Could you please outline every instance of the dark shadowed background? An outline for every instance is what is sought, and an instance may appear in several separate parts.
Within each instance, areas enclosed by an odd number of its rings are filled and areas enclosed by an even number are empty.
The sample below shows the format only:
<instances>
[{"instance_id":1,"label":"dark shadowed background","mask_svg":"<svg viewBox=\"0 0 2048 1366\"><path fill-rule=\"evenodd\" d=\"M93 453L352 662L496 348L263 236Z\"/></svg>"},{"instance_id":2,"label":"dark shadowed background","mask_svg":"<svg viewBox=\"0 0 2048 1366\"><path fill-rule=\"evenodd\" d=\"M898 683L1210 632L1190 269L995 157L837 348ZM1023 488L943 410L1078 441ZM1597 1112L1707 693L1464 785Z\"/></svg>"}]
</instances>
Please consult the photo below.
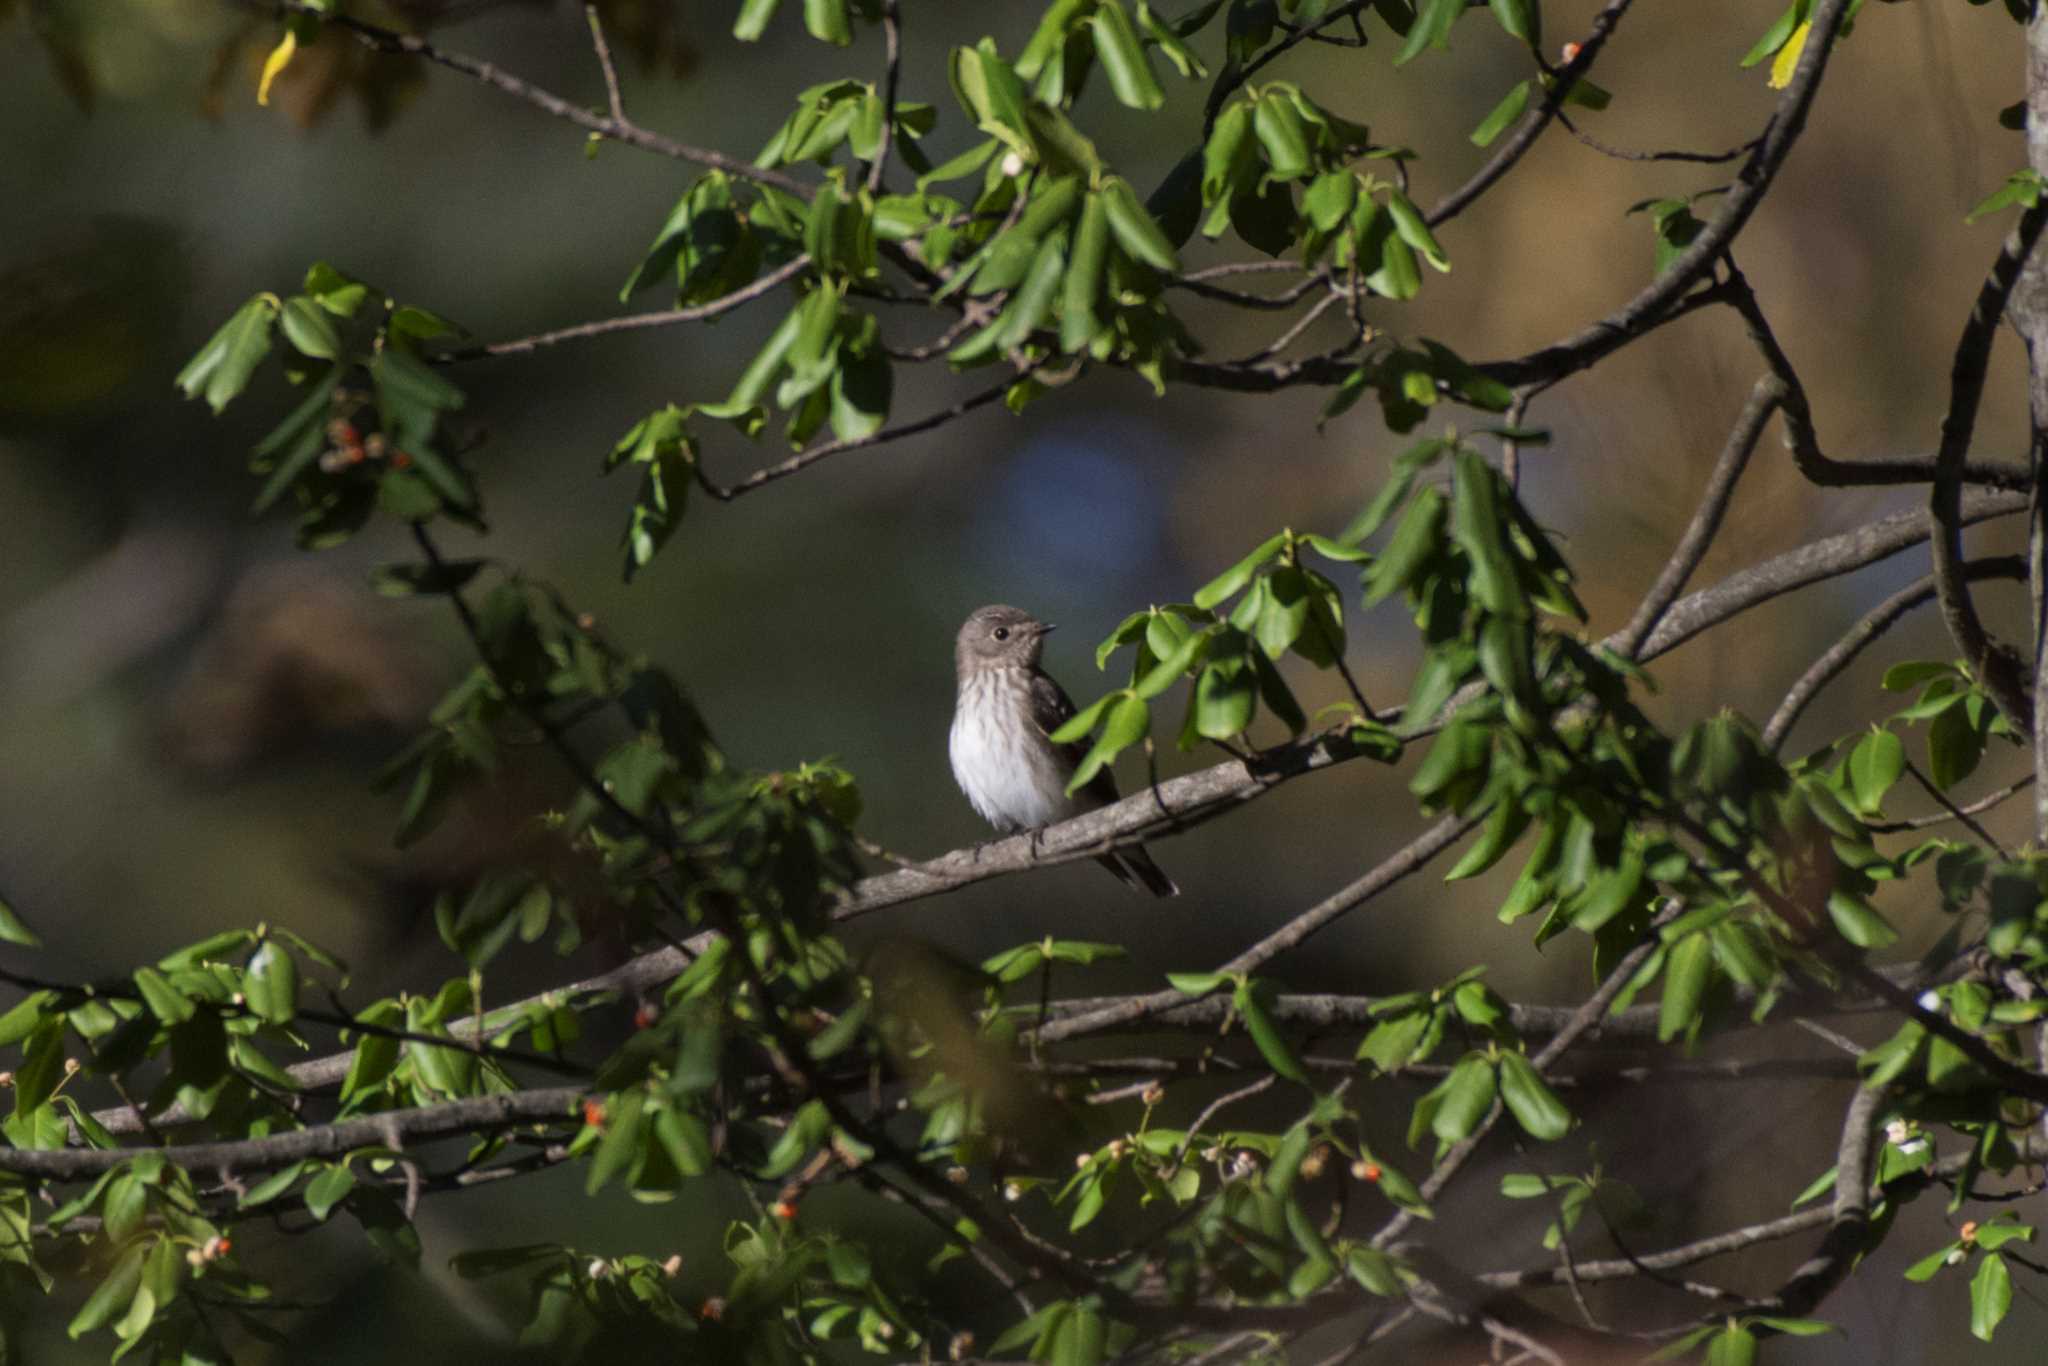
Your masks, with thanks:
<instances>
[{"instance_id":1,"label":"dark shadowed background","mask_svg":"<svg viewBox=\"0 0 2048 1366\"><path fill-rule=\"evenodd\" d=\"M374 597L367 571L409 551L388 528L319 555L296 551L287 518L251 519L245 452L288 402L273 373L218 421L171 388L178 366L237 304L325 259L494 341L602 316L692 171L616 144L587 155L576 132L450 72L361 52L334 34L288 69L268 110L253 95L275 26L256 11L210 0L59 0L0 9L0 886L50 943L38 965L55 977L119 971L221 927L285 922L349 959L363 998L455 972L426 912L433 893L514 854L557 781L536 761L419 849L392 848L396 797L367 787L465 660L437 604ZM666 552L629 590L616 573L631 476L597 477L609 445L654 406L722 395L782 310L773 302L708 328L647 331L462 367L492 530L485 550L555 582L621 640L676 671L738 761L764 769L834 755L861 779L867 836L907 855L935 854L981 836L945 765L952 632L974 605L1008 600L1060 624L1048 664L1083 702L1103 689L1091 648L1127 610L1180 598L1282 524L1334 532L1374 489L1400 445L1370 403L1318 430L1319 396L1154 395L1131 375L1097 374L1014 417L997 407L903 444L846 454L729 505L697 502ZM2002 228L1962 219L2023 157L1994 114L2019 95L2023 46L2002 12L1928 0L1867 9L1832 70L1807 134L1737 253L1805 379L1831 455L1927 453L1946 399L1948 352ZM1132 958L1061 982L1076 994L1157 983L1164 970L1208 968L1420 829L1400 772L1352 764L1157 848L1186 895L1144 905L1085 865L995 882L870 918L854 937L915 936L969 960L1044 934L1126 941ZM1522 493L1574 558L1597 633L1615 629L1661 563L1756 372L1732 315L1681 322L1544 397L1531 415L1556 441L1528 453ZM428 1205L424 1275L385 1272L352 1228L303 1238L284 1296L322 1303L267 1360L516 1359L502 1303L440 1270L460 1247L553 1238L709 1262L740 1203L642 1208L568 1174ZM1482 359L1523 352L1611 309L1651 276L1651 232L1631 203L1715 186L1726 168L1611 160L1553 129L1512 180L1443 235L1456 268L1381 322ZM1643 1244L1775 1213L1829 1162L1840 1095L1804 1082L1738 1093L1647 1086L1594 1099L1559 1168L1592 1143L1655 1207ZM811 43L786 14L758 47L729 39L733 5L644 1L614 18L633 116L652 129L745 154L762 144L804 85L879 62ZM1504 880L1449 886L1425 875L1332 927L1277 972L1296 990L1390 991L1434 983L1477 961L1510 998L1564 1001L1587 984L1580 940L1538 955L1490 914ZM1762 71L1735 67L1778 4L1640 5L1601 62L1615 105L1580 126L1618 144L1721 149L1754 134L1773 101ZM1393 71L1390 48L1297 50L1282 71L1386 141L1415 147L1424 202L1462 180L1483 156L1465 137L1523 69L1496 27L1462 25L1448 54ZM1768 713L1794 675L1867 605L1926 571L1924 550L1768 606L1655 666L1659 717ZM1996 1350L1969 1341L1961 1282L1911 1291L1877 1267L1824 1307L1846 1334L1785 1350L1789 1359L1858 1363L2036 1359L2043 1298L2028 1280ZM1828 493L1806 487L1769 437L1695 587L1775 550L1910 505L1914 490ZM577 100L604 100L579 5L533 2L434 25L433 37ZM1039 6L907 2L906 97L939 104L938 155L965 145L942 51L988 32L1014 52ZM1793 747L1887 713L1882 663L1951 653L1926 612L1808 714ZM1145 189L1196 135L1199 90L1179 88L1165 114L1101 118L1106 152ZM1351 620L1350 664L1374 701L1405 696L1415 646L1393 605ZM1996 359L1978 450L1999 459L2024 455L2023 373L2009 338ZM980 385L921 369L899 378L895 413L914 417ZM1543 1210L1512 1227L1471 1228L1491 1264L1533 1254ZM62 1339L65 1314L37 1308L23 1360L95 1359ZM780 455L720 431L705 456L723 478ZM494 996L567 974L539 955L492 967ZM1270 339L1233 317L1204 336L1226 357ZM1546 5L1551 43L1583 31L1596 4ZM1933 910L1884 903L1917 948L1939 931ZM1756 1289L1804 1255L1798 1242L1763 1254ZM1163 773L1214 762L1160 738ZM2002 752L1973 781L1987 791L2021 770ZM1388 1086L1392 1145L1411 1094ZM1236 243L1191 252L1193 264L1247 255ZM2024 840L2018 806L1990 829ZM919 341L942 323L897 319Z\"/></svg>"}]
</instances>

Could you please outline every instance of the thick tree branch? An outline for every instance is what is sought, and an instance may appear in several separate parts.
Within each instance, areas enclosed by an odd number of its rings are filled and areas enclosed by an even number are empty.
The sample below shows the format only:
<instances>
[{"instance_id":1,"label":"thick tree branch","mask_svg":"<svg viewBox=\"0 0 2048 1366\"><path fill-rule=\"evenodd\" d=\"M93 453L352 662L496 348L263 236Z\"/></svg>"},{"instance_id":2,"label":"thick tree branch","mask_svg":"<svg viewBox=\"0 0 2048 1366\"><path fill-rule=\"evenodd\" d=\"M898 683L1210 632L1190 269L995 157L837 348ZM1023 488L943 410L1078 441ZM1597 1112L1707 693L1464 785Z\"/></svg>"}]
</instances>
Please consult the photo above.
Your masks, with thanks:
<instances>
[{"instance_id":1,"label":"thick tree branch","mask_svg":"<svg viewBox=\"0 0 2048 1366\"><path fill-rule=\"evenodd\" d=\"M195 1171L224 1170L241 1173L271 1169L309 1158L337 1157L359 1148L376 1145L402 1149L409 1142L477 1133L519 1123L582 1123L577 1109L586 1092L579 1088L542 1088L478 1097L348 1119L254 1139L155 1148L166 1160ZM0 1171L59 1181L70 1181L98 1175L134 1157L140 1149L67 1149L54 1151L0 1147Z\"/></svg>"}]
</instances>

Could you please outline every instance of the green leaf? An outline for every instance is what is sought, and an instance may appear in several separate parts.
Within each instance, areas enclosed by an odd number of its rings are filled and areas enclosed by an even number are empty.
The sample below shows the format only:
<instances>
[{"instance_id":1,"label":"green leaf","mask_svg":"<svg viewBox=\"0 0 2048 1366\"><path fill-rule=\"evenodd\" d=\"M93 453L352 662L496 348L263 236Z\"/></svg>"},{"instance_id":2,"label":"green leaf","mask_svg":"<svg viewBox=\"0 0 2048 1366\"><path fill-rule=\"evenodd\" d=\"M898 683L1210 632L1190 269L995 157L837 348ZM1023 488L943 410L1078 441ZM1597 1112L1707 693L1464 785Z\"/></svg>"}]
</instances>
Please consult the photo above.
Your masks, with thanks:
<instances>
[{"instance_id":1,"label":"green leaf","mask_svg":"<svg viewBox=\"0 0 2048 1366\"><path fill-rule=\"evenodd\" d=\"M1085 199L1062 287L1060 336L1062 353L1073 354L1086 348L1102 328L1095 307L1102 291L1106 267L1109 230L1106 206L1100 194L1089 194Z\"/></svg>"},{"instance_id":2,"label":"green leaf","mask_svg":"<svg viewBox=\"0 0 2048 1366\"><path fill-rule=\"evenodd\" d=\"M1257 678L1249 660L1238 655L1209 662L1198 677L1191 705L1195 734L1213 740L1226 740L1241 734L1250 723L1256 704Z\"/></svg>"},{"instance_id":3,"label":"green leaf","mask_svg":"<svg viewBox=\"0 0 2048 1366\"><path fill-rule=\"evenodd\" d=\"M2024 169L2010 175L2002 187L1978 203L1966 214L1965 221L1972 224L1989 215L2016 205L2031 209L2038 203L2044 182L2039 173L2031 169Z\"/></svg>"},{"instance_id":4,"label":"green leaf","mask_svg":"<svg viewBox=\"0 0 2048 1366\"><path fill-rule=\"evenodd\" d=\"M1123 749L1139 742L1149 731L1149 707L1145 700L1131 693L1125 693L1107 713L1102 732L1076 769L1065 790L1070 795L1083 787Z\"/></svg>"},{"instance_id":5,"label":"green leaf","mask_svg":"<svg viewBox=\"0 0 2048 1366\"><path fill-rule=\"evenodd\" d=\"M1435 1097L1438 1101L1430 1125L1431 1131L1444 1143L1461 1141L1475 1131L1491 1109L1496 1096L1496 1073L1494 1063L1483 1053L1475 1050L1462 1057L1441 1084L1425 1100Z\"/></svg>"},{"instance_id":6,"label":"green leaf","mask_svg":"<svg viewBox=\"0 0 2048 1366\"><path fill-rule=\"evenodd\" d=\"M1438 272L1448 272L1451 267L1447 256L1432 234L1419 208L1398 189L1389 189L1386 206L1400 239L1422 255Z\"/></svg>"},{"instance_id":7,"label":"green leaf","mask_svg":"<svg viewBox=\"0 0 2048 1366\"><path fill-rule=\"evenodd\" d=\"M4 896L0 896L0 940L31 948L42 947L42 939L25 924Z\"/></svg>"},{"instance_id":8,"label":"green leaf","mask_svg":"<svg viewBox=\"0 0 2048 1366\"><path fill-rule=\"evenodd\" d=\"M1152 73L1145 53L1118 0L1101 0L1090 21L1096 51L1115 98L1128 107L1150 111L1160 108L1164 102L1164 95Z\"/></svg>"},{"instance_id":9,"label":"green leaf","mask_svg":"<svg viewBox=\"0 0 2048 1366\"><path fill-rule=\"evenodd\" d=\"M1502 1100L1519 1125L1535 1139L1549 1141L1563 1137L1571 1127L1570 1112L1537 1072L1526 1056L1518 1052L1502 1052L1499 1085Z\"/></svg>"},{"instance_id":10,"label":"green leaf","mask_svg":"<svg viewBox=\"0 0 2048 1366\"><path fill-rule=\"evenodd\" d=\"M1984 736L1971 721L1965 707L1952 706L1941 711L1930 724L1926 739L1929 763L1929 777L1936 786L1944 791L1967 778L1974 772L1982 756Z\"/></svg>"},{"instance_id":11,"label":"green leaf","mask_svg":"<svg viewBox=\"0 0 2048 1366\"><path fill-rule=\"evenodd\" d=\"M1182 77L1192 79L1207 78L1208 70L1195 51L1182 41L1182 35L1155 17L1145 0L1138 0L1136 7L1139 28L1144 32L1146 42L1156 44ZM1220 5L1212 4L1206 7L1213 12Z\"/></svg>"},{"instance_id":12,"label":"green leaf","mask_svg":"<svg viewBox=\"0 0 2048 1366\"><path fill-rule=\"evenodd\" d=\"M317 300L305 295L297 295L285 301L280 312L279 320L287 341L302 354L310 357L332 361L341 358L341 339L327 312Z\"/></svg>"},{"instance_id":13,"label":"green leaf","mask_svg":"<svg viewBox=\"0 0 2048 1366\"><path fill-rule=\"evenodd\" d=\"M1350 216L1359 187L1356 175L1347 168L1327 171L1316 177L1303 197L1302 208L1319 232L1333 232Z\"/></svg>"},{"instance_id":14,"label":"green leaf","mask_svg":"<svg viewBox=\"0 0 2048 1366\"><path fill-rule=\"evenodd\" d=\"M1487 870L1511 849L1531 822L1532 814L1521 802L1505 800L1498 803L1488 818L1478 839L1446 874L1444 880L1448 882L1475 876Z\"/></svg>"},{"instance_id":15,"label":"green leaf","mask_svg":"<svg viewBox=\"0 0 2048 1366\"><path fill-rule=\"evenodd\" d=\"M1116 691L1098 699L1069 719L1047 737L1055 743L1063 744L1076 742L1092 733L1105 710L1125 694Z\"/></svg>"},{"instance_id":16,"label":"green leaf","mask_svg":"<svg viewBox=\"0 0 2048 1366\"><path fill-rule=\"evenodd\" d=\"M732 31L733 36L741 41L752 42L760 38L779 5L780 0L744 0Z\"/></svg>"},{"instance_id":17,"label":"green leaf","mask_svg":"<svg viewBox=\"0 0 2048 1366\"><path fill-rule=\"evenodd\" d=\"M122 1254L67 1327L67 1335L74 1340L110 1322L117 1312L127 1307L134 1298L141 1283L144 1262L149 1250L148 1243L135 1243Z\"/></svg>"},{"instance_id":18,"label":"green leaf","mask_svg":"<svg viewBox=\"0 0 2048 1366\"><path fill-rule=\"evenodd\" d=\"M1471 561L1470 582L1475 599L1488 611L1500 616L1521 617L1528 613L1507 548L1499 478L1478 452L1460 449L1454 457L1452 528L1456 539Z\"/></svg>"},{"instance_id":19,"label":"green leaf","mask_svg":"<svg viewBox=\"0 0 2048 1366\"><path fill-rule=\"evenodd\" d=\"M1897 941L1898 933L1865 899L1848 891L1837 890L1829 893L1827 905L1830 918L1845 940L1859 948L1874 949L1886 947Z\"/></svg>"},{"instance_id":20,"label":"green leaf","mask_svg":"<svg viewBox=\"0 0 2048 1366\"><path fill-rule=\"evenodd\" d=\"M296 1013L298 974L294 960L288 951L275 941L266 939L251 957L244 973L243 988L246 1004L257 1016L270 1024L281 1025L289 1023Z\"/></svg>"},{"instance_id":21,"label":"green leaf","mask_svg":"<svg viewBox=\"0 0 2048 1366\"><path fill-rule=\"evenodd\" d=\"M1283 532L1273 535L1234 565L1202 587L1193 596L1194 605L1204 609L1212 609L1244 587L1260 567L1279 553L1287 541L1287 533Z\"/></svg>"},{"instance_id":22,"label":"green leaf","mask_svg":"<svg viewBox=\"0 0 2048 1366\"><path fill-rule=\"evenodd\" d=\"M307 1184L302 1197L309 1213L318 1221L325 1222L334 1208L352 1192L356 1184L356 1179L347 1164L336 1164L325 1168Z\"/></svg>"},{"instance_id":23,"label":"green leaf","mask_svg":"<svg viewBox=\"0 0 2048 1366\"><path fill-rule=\"evenodd\" d=\"M2003 1257L1989 1252L1982 1259L1970 1285L1971 1308L1971 1333L1982 1341L1991 1341L1996 1328L2009 1312L2012 1300L2012 1289L2009 1270Z\"/></svg>"},{"instance_id":24,"label":"green leaf","mask_svg":"<svg viewBox=\"0 0 2048 1366\"><path fill-rule=\"evenodd\" d=\"M192 1000L174 987L164 975L153 968L144 967L135 972L134 981L146 1005L165 1025L176 1025L192 1018L196 1009Z\"/></svg>"},{"instance_id":25,"label":"green leaf","mask_svg":"<svg viewBox=\"0 0 2048 1366\"><path fill-rule=\"evenodd\" d=\"M1172 272L1179 270L1179 261L1170 241L1138 200L1128 183L1119 177L1109 177L1097 194L1102 198L1112 232L1118 244L1130 257L1157 270Z\"/></svg>"},{"instance_id":26,"label":"green leaf","mask_svg":"<svg viewBox=\"0 0 2048 1366\"><path fill-rule=\"evenodd\" d=\"M1665 989L1660 1006L1658 1032L1659 1040L1667 1042L1688 1030L1698 1016L1714 967L1713 945L1708 935L1701 932L1688 935L1670 948L1667 958Z\"/></svg>"},{"instance_id":27,"label":"green leaf","mask_svg":"<svg viewBox=\"0 0 2048 1366\"><path fill-rule=\"evenodd\" d=\"M1535 26L1536 16L1532 9L1531 0L1490 0L1490 6L1495 17L1505 31L1519 41L1533 45L1537 41Z\"/></svg>"},{"instance_id":28,"label":"green leaf","mask_svg":"<svg viewBox=\"0 0 2048 1366\"><path fill-rule=\"evenodd\" d=\"M1865 736L1851 752L1848 767L1850 790L1861 813L1868 815L1878 813L1887 792L1903 773L1905 760L1903 741L1889 729L1878 729Z\"/></svg>"},{"instance_id":29,"label":"green leaf","mask_svg":"<svg viewBox=\"0 0 2048 1366\"><path fill-rule=\"evenodd\" d=\"M353 317L365 301L380 291L347 275L326 262L320 260L309 267L303 281L304 291L329 313L342 317Z\"/></svg>"},{"instance_id":30,"label":"green leaf","mask_svg":"<svg viewBox=\"0 0 2048 1366\"><path fill-rule=\"evenodd\" d=\"M635 1090L615 1096L607 1107L603 1136L599 1142L586 1179L586 1195L593 1195L614 1177L621 1175L644 1159L646 1130L646 1094Z\"/></svg>"},{"instance_id":31,"label":"green leaf","mask_svg":"<svg viewBox=\"0 0 2048 1366\"><path fill-rule=\"evenodd\" d=\"M807 31L818 40L839 46L850 45L852 38L849 17L848 0L804 0L804 20Z\"/></svg>"},{"instance_id":32,"label":"green leaf","mask_svg":"<svg viewBox=\"0 0 2048 1366\"><path fill-rule=\"evenodd\" d=\"M1449 31L1466 8L1466 0L1418 0L1415 20L1408 30L1406 40L1394 60L1395 67L1404 65L1428 47L1446 48Z\"/></svg>"},{"instance_id":33,"label":"green leaf","mask_svg":"<svg viewBox=\"0 0 2048 1366\"><path fill-rule=\"evenodd\" d=\"M1238 986L1233 997L1233 1006L1245 1024L1248 1033L1267 1063L1278 1075L1305 1085L1310 1084L1310 1077L1268 1012L1267 1004L1273 994L1270 985L1247 980Z\"/></svg>"},{"instance_id":34,"label":"green leaf","mask_svg":"<svg viewBox=\"0 0 2048 1366\"><path fill-rule=\"evenodd\" d=\"M1268 91L1253 104L1253 126L1268 165L1271 177L1277 180L1293 180L1306 176L1313 168L1305 127L1296 106L1285 94L1278 91Z\"/></svg>"},{"instance_id":35,"label":"green leaf","mask_svg":"<svg viewBox=\"0 0 2048 1366\"><path fill-rule=\"evenodd\" d=\"M1755 1337L1747 1328L1736 1322L1729 1322L1725 1328L1710 1339L1705 1359L1705 1366L1753 1366L1757 1353L1757 1343Z\"/></svg>"},{"instance_id":36,"label":"green leaf","mask_svg":"<svg viewBox=\"0 0 2048 1366\"><path fill-rule=\"evenodd\" d=\"M217 415L246 387L255 370L272 349L272 330L281 307L275 296L266 294L253 298L239 308L177 375L174 383L189 398L203 398Z\"/></svg>"},{"instance_id":37,"label":"green leaf","mask_svg":"<svg viewBox=\"0 0 2048 1366\"><path fill-rule=\"evenodd\" d=\"M1232 974L1215 972L1203 973L1178 973L1170 972L1165 975L1169 983L1178 991L1191 996L1207 995L1232 980Z\"/></svg>"}]
</instances>

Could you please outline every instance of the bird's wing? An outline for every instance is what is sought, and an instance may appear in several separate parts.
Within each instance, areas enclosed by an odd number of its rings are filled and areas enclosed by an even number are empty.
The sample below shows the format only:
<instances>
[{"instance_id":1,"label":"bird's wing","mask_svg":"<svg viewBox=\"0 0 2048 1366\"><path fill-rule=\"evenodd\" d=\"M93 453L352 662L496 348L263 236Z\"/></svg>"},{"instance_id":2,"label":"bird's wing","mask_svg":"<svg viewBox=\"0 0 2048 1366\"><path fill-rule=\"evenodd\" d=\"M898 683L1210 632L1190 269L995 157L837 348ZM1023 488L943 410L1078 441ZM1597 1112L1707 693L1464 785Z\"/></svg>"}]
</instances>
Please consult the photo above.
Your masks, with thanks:
<instances>
[{"instance_id":1,"label":"bird's wing","mask_svg":"<svg viewBox=\"0 0 2048 1366\"><path fill-rule=\"evenodd\" d=\"M1031 697L1034 720L1042 732L1049 735L1076 714L1076 707L1057 681L1043 671L1037 671L1033 675ZM1105 765L1082 790L1096 805L1106 805L1117 800L1119 795L1112 772ZM1069 773L1078 766L1087 749L1079 742L1056 746Z\"/></svg>"}]
</instances>

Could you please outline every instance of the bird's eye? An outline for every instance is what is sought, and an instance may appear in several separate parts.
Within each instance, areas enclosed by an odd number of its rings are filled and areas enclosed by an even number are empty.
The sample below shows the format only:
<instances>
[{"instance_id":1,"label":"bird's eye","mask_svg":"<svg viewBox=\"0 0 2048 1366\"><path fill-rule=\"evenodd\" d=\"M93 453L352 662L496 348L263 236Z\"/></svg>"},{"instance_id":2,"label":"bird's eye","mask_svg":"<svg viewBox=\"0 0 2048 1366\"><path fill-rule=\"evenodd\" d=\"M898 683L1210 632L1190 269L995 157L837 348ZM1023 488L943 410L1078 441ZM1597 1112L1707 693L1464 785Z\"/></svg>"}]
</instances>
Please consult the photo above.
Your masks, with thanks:
<instances>
[{"instance_id":1,"label":"bird's eye","mask_svg":"<svg viewBox=\"0 0 2048 1366\"><path fill-rule=\"evenodd\" d=\"M1006 641L1009 637L1010 633L1009 628L1000 626L994 629L993 634L994 638L999 641Z\"/></svg>"}]
</instances>

